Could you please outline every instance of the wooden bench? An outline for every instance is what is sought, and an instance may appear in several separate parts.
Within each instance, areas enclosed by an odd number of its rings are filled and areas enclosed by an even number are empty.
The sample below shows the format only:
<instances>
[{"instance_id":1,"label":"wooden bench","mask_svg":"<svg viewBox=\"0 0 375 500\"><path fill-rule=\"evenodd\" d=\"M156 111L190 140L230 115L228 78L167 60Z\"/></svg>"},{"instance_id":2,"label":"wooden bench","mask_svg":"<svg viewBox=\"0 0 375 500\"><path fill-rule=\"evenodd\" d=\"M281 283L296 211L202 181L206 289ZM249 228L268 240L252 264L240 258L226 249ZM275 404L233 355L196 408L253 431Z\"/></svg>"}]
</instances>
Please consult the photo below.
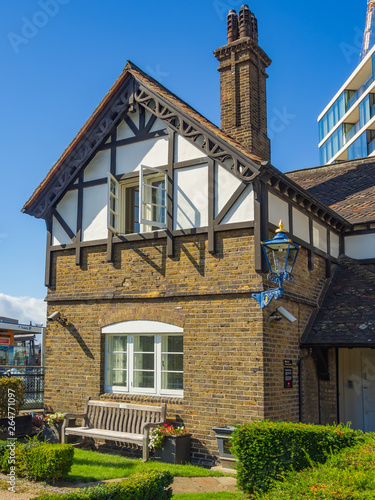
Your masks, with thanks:
<instances>
[{"instance_id":1,"label":"wooden bench","mask_svg":"<svg viewBox=\"0 0 375 500\"><path fill-rule=\"evenodd\" d=\"M148 461L149 451L148 445L150 428L165 424L166 420L166 403L159 406L149 406L99 400L93 400L89 397L86 402L84 413L80 414L65 414L61 434L61 442L65 444L67 435L73 435L86 437L96 439L108 440L127 443L136 444L143 447L143 461ZM69 422L71 419L84 419L84 427L70 427Z\"/></svg>"}]
</instances>

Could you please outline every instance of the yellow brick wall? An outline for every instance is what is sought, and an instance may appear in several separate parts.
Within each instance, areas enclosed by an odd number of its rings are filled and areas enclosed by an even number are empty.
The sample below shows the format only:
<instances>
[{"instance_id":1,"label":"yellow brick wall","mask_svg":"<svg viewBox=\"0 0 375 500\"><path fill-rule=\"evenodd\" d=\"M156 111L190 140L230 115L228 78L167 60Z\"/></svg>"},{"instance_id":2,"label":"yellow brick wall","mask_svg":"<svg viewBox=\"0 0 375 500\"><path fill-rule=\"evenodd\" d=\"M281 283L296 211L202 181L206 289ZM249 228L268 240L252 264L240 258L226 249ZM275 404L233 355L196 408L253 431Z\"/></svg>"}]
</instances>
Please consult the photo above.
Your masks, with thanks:
<instances>
[{"instance_id":1,"label":"yellow brick wall","mask_svg":"<svg viewBox=\"0 0 375 500\"><path fill-rule=\"evenodd\" d=\"M252 292L262 289L264 277L254 272L254 246L252 234L248 230L216 234L218 254L212 255L207 252L207 241L204 235L177 238L175 258L166 258L166 241L116 244L113 263L106 262L106 246L82 249L82 267L76 266L74 253L70 250L53 253L53 282L48 295L48 315L57 309L67 321L66 327L54 321L48 325L46 340L46 383L45 402L49 411L80 411L87 396L168 403L168 418L181 420L193 435L193 460L217 457L218 451L212 426L249 422L255 418L286 419L295 422L298 418L298 390L297 371L294 365L294 388L283 388L283 359L292 359L294 364L300 355L298 341L313 309L309 303L316 298L322 283L325 269L323 259L316 259L315 270L307 271L307 254L303 250L296 267L296 283L286 285L286 296L262 310L251 296ZM104 336L100 333L103 326L121 321L149 319L171 323L184 328L184 399L143 396L109 395L104 393ZM299 319L293 325L286 320L268 323L268 315L281 304ZM294 301L297 294L306 297L308 304Z\"/></svg>"}]
</instances>

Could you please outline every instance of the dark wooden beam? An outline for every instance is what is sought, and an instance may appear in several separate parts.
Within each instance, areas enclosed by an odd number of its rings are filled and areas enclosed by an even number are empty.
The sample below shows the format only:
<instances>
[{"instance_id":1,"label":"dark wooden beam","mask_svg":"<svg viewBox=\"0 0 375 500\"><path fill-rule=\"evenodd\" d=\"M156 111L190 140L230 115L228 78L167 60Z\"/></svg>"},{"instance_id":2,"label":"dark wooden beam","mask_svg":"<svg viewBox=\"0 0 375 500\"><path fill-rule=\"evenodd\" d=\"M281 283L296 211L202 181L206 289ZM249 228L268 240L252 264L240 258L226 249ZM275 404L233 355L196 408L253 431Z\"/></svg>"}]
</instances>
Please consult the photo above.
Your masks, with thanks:
<instances>
[{"instance_id":1,"label":"dark wooden beam","mask_svg":"<svg viewBox=\"0 0 375 500\"><path fill-rule=\"evenodd\" d=\"M77 218L77 224L76 247L76 264L78 267L81 263L81 245L82 233L83 211L83 187L81 186L78 191L78 195ZM83 170L79 177L79 183L83 185Z\"/></svg>"},{"instance_id":2,"label":"dark wooden beam","mask_svg":"<svg viewBox=\"0 0 375 500\"><path fill-rule=\"evenodd\" d=\"M69 226L63 218L59 213L56 208L53 208L52 210L52 214L56 219L59 223L70 239L73 240L76 236Z\"/></svg>"},{"instance_id":3,"label":"dark wooden beam","mask_svg":"<svg viewBox=\"0 0 375 500\"><path fill-rule=\"evenodd\" d=\"M145 109L143 106L139 106L139 132L143 133L145 130Z\"/></svg>"},{"instance_id":4,"label":"dark wooden beam","mask_svg":"<svg viewBox=\"0 0 375 500\"><path fill-rule=\"evenodd\" d=\"M216 253L215 238L215 229L214 225L215 213L215 162L211 159L209 159L208 164L208 252L212 254Z\"/></svg>"},{"instance_id":5,"label":"dark wooden beam","mask_svg":"<svg viewBox=\"0 0 375 500\"><path fill-rule=\"evenodd\" d=\"M290 201L288 204L288 211L289 225L289 229L288 234L289 232L290 237L292 237L294 233L293 220L293 205Z\"/></svg>"},{"instance_id":6,"label":"dark wooden beam","mask_svg":"<svg viewBox=\"0 0 375 500\"><path fill-rule=\"evenodd\" d=\"M124 139L117 140L114 145L118 147L132 144L168 135L166 129L161 129L163 130L159 130L151 132L146 132L139 134L136 136ZM107 144L103 144L99 149L101 151L111 149L112 145L111 142Z\"/></svg>"},{"instance_id":7,"label":"dark wooden beam","mask_svg":"<svg viewBox=\"0 0 375 500\"><path fill-rule=\"evenodd\" d=\"M246 221L244 222L239 222L215 225L215 232L225 231L238 230L250 229L254 229L254 221Z\"/></svg>"},{"instance_id":8,"label":"dark wooden beam","mask_svg":"<svg viewBox=\"0 0 375 500\"><path fill-rule=\"evenodd\" d=\"M45 275L45 285L46 287L50 287L51 283L51 257L52 235L52 215L49 214L47 218L46 219L47 235L46 246L46 252Z\"/></svg>"},{"instance_id":9,"label":"dark wooden beam","mask_svg":"<svg viewBox=\"0 0 375 500\"><path fill-rule=\"evenodd\" d=\"M256 272L262 272L263 268L262 261L263 260L262 255L261 240L262 242L262 219L261 215L262 205L262 184L257 181L253 183L254 189L254 247L255 269Z\"/></svg>"},{"instance_id":10,"label":"dark wooden beam","mask_svg":"<svg viewBox=\"0 0 375 500\"><path fill-rule=\"evenodd\" d=\"M174 248L173 225L174 196L174 166L175 144L175 132L171 129L169 129L168 150L168 165L167 188L167 257L174 257Z\"/></svg>"},{"instance_id":11,"label":"dark wooden beam","mask_svg":"<svg viewBox=\"0 0 375 500\"><path fill-rule=\"evenodd\" d=\"M233 194L216 217L214 220L215 225L219 224L236 202L247 187L247 184L243 183L241 183Z\"/></svg>"},{"instance_id":12,"label":"dark wooden beam","mask_svg":"<svg viewBox=\"0 0 375 500\"><path fill-rule=\"evenodd\" d=\"M154 124L156 120L156 116L155 115L151 115L150 118L147 123L144 130L146 134L149 134L151 129Z\"/></svg>"},{"instance_id":13,"label":"dark wooden beam","mask_svg":"<svg viewBox=\"0 0 375 500\"><path fill-rule=\"evenodd\" d=\"M313 221L310 217L309 219L309 235L311 247L308 251L308 268L309 270L313 270L314 268L314 252L313 247L314 249L313 236Z\"/></svg>"},{"instance_id":14,"label":"dark wooden beam","mask_svg":"<svg viewBox=\"0 0 375 500\"><path fill-rule=\"evenodd\" d=\"M103 178L88 181L84 181L84 182L71 185L67 190L68 191L72 191L76 190L80 188L84 188L93 187L105 184L107 183L107 177Z\"/></svg>"},{"instance_id":15,"label":"dark wooden beam","mask_svg":"<svg viewBox=\"0 0 375 500\"><path fill-rule=\"evenodd\" d=\"M127 124L134 134L136 136L140 135L139 134L139 130L134 123L132 119L128 116L126 116L125 119L126 124Z\"/></svg>"},{"instance_id":16,"label":"dark wooden beam","mask_svg":"<svg viewBox=\"0 0 375 500\"><path fill-rule=\"evenodd\" d=\"M179 169L184 168L193 167L208 163L208 157L200 157L192 160L188 160L174 163L174 169Z\"/></svg>"},{"instance_id":17,"label":"dark wooden beam","mask_svg":"<svg viewBox=\"0 0 375 500\"><path fill-rule=\"evenodd\" d=\"M327 227L327 252L330 256L331 254L331 234L329 229ZM332 273L331 270L331 261L330 259L326 259L326 278L330 278Z\"/></svg>"},{"instance_id":18,"label":"dark wooden beam","mask_svg":"<svg viewBox=\"0 0 375 500\"><path fill-rule=\"evenodd\" d=\"M110 173L114 176L116 176L117 148L116 143L116 136L117 136L116 132L113 132L111 139L112 146L111 150L110 167ZM113 235L112 231L108 230L107 243L107 262L113 262L113 255L114 251L113 244ZM109 211L109 206L108 209Z\"/></svg>"}]
</instances>

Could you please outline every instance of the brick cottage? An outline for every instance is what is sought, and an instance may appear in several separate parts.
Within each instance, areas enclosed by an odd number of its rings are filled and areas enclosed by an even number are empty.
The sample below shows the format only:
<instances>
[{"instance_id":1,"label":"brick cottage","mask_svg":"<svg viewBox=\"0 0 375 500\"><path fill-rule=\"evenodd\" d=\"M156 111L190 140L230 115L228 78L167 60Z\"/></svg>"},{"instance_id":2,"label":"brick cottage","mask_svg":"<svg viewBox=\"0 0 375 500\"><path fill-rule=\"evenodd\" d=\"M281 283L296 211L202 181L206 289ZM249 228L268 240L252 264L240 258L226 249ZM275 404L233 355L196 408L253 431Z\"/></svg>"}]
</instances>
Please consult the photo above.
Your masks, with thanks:
<instances>
[{"instance_id":1,"label":"brick cottage","mask_svg":"<svg viewBox=\"0 0 375 500\"><path fill-rule=\"evenodd\" d=\"M316 422L353 421L358 428L375 430L375 390L369 379L375 378L374 333L375 192L373 184L375 166L370 159L283 174L270 163L270 142L267 137L266 70L271 61L258 44L258 23L246 5L238 13L231 11L228 16L228 43L215 51L221 79L221 130L130 62L95 111L22 209L25 213L47 221L46 276L48 315L58 311L60 318L47 324L45 401L48 411L81 412L86 396L130 402L168 403L168 418L182 422L193 435L192 462L210 463L219 456L213 426L238 424L258 419ZM295 283L286 283L284 296L262 310L251 294L271 288L260 242L273 237L281 219L290 238L302 247L294 269ZM270 315L281 305L297 319L292 323L285 318L270 322ZM292 367L292 384L284 384L285 365Z\"/></svg>"}]
</instances>

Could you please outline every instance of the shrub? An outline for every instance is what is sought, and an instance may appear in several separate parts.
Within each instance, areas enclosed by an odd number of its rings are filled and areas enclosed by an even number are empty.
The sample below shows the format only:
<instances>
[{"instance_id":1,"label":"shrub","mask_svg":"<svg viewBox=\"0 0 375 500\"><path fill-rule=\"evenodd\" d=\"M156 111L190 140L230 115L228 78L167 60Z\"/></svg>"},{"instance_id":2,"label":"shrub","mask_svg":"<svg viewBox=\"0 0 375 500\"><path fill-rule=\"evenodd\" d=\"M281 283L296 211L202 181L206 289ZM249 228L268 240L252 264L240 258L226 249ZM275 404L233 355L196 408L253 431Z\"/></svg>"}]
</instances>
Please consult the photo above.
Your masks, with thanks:
<instances>
[{"instance_id":1,"label":"shrub","mask_svg":"<svg viewBox=\"0 0 375 500\"><path fill-rule=\"evenodd\" d=\"M34 446L25 451L25 456L26 474L29 479L37 480L58 479L69 473L73 462L74 450L72 446L68 444L54 444L54 445L46 443L39 446Z\"/></svg>"},{"instance_id":2,"label":"shrub","mask_svg":"<svg viewBox=\"0 0 375 500\"><path fill-rule=\"evenodd\" d=\"M315 468L292 474L282 483L275 483L273 490L259 497L265 500L301 500L307 498L311 499L342 500L366 500L375 498L375 476L373 470L375 459L375 445L374 434L367 434L366 442L344 450L328 459L326 463Z\"/></svg>"},{"instance_id":3,"label":"shrub","mask_svg":"<svg viewBox=\"0 0 375 500\"><path fill-rule=\"evenodd\" d=\"M28 477L29 479L42 480L52 479L53 480L60 478L69 472L73 462L74 450L72 446L68 444L62 445L54 445L47 443L38 441L37 439L29 439L27 443L15 442L14 456L11 449L7 445L1 461L1 470L6 473L10 473L10 467L15 466L16 477Z\"/></svg>"},{"instance_id":4,"label":"shrub","mask_svg":"<svg viewBox=\"0 0 375 500\"><path fill-rule=\"evenodd\" d=\"M21 379L17 378L10 378L4 377L0 379L0 418L8 417L8 409L10 405L14 411L15 415L18 415L24 403L25 388L25 384Z\"/></svg>"},{"instance_id":5,"label":"shrub","mask_svg":"<svg viewBox=\"0 0 375 500\"><path fill-rule=\"evenodd\" d=\"M316 463L324 463L330 455L347 446L351 446L362 433L354 431L347 427L339 426L322 426L297 423L260 421L237 427L232 436L232 446L231 451L238 459L238 471L237 475L239 488L250 494L256 491L265 491L269 489L274 481L283 479L286 474L294 470L299 471Z\"/></svg>"},{"instance_id":6,"label":"shrub","mask_svg":"<svg viewBox=\"0 0 375 500\"><path fill-rule=\"evenodd\" d=\"M48 494L37 497L33 500L169 500L172 496L172 490L170 486L173 480L173 474L168 471L155 471L151 470L147 472L133 474L130 478L118 483L102 484L94 487L81 489L71 493L52 495Z\"/></svg>"},{"instance_id":7,"label":"shrub","mask_svg":"<svg viewBox=\"0 0 375 500\"><path fill-rule=\"evenodd\" d=\"M15 467L15 473L17 477L23 477L26 475L25 454L25 444L20 442L15 442L14 445L9 442L6 445L1 461L1 472L9 473L11 469L11 465Z\"/></svg>"}]
</instances>

